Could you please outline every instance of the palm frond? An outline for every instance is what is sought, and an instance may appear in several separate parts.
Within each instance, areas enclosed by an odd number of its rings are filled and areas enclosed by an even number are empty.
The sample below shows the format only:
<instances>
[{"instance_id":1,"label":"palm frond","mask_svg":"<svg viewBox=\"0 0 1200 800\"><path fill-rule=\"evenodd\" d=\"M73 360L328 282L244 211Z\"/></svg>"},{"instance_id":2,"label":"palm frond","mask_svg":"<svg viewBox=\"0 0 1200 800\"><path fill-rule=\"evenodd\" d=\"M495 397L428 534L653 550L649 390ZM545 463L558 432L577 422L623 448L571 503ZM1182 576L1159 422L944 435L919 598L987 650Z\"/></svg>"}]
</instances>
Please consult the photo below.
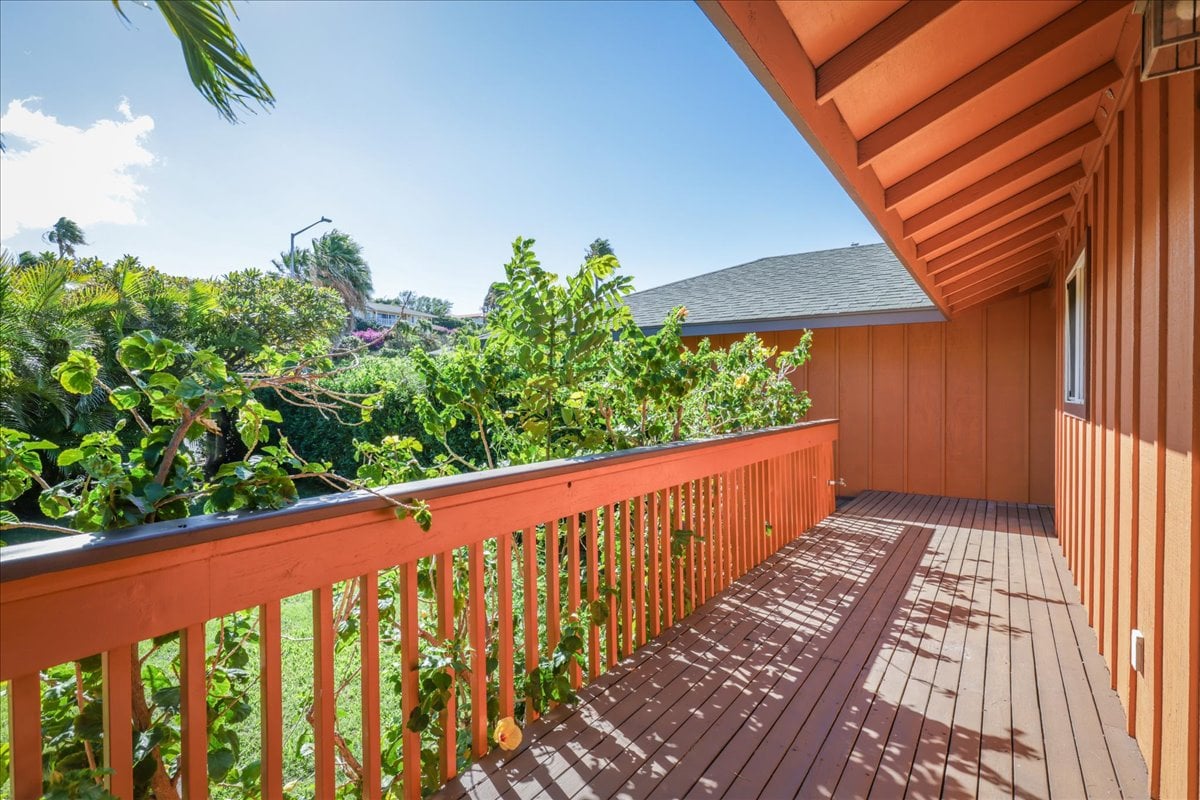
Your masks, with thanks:
<instances>
[{"instance_id":1,"label":"palm frond","mask_svg":"<svg viewBox=\"0 0 1200 800\"><path fill-rule=\"evenodd\" d=\"M237 122L240 110L254 113L253 103L264 109L272 107L275 101L273 93L254 65L249 55L231 25L230 16L236 19L237 15L232 0L158 0L155 4L181 45L190 79L202 96L229 122ZM128 22L119 0L112 0L116 12Z\"/></svg>"}]
</instances>

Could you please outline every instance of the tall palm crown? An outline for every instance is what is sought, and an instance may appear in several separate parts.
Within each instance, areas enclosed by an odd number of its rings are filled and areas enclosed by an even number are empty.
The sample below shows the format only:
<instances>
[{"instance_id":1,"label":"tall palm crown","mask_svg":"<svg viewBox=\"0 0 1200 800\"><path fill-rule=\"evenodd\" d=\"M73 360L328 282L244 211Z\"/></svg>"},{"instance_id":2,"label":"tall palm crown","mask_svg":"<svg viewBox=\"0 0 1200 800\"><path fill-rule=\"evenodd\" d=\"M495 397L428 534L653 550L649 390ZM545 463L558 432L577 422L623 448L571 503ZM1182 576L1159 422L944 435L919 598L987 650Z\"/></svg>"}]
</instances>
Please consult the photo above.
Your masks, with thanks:
<instances>
[{"instance_id":1,"label":"tall palm crown","mask_svg":"<svg viewBox=\"0 0 1200 800\"><path fill-rule=\"evenodd\" d=\"M48 243L57 245L59 258L75 257L75 246L87 246L87 242L84 233L77 223L65 217L60 217L50 230L43 234L43 239Z\"/></svg>"},{"instance_id":2,"label":"tall palm crown","mask_svg":"<svg viewBox=\"0 0 1200 800\"><path fill-rule=\"evenodd\" d=\"M272 262L280 272L315 285L331 288L339 294L347 308L352 311L363 310L372 293L373 287L370 267L363 256L361 246L349 235L336 229L312 240L311 248L297 249L293 263L288 253L282 253L280 259Z\"/></svg>"}]
</instances>

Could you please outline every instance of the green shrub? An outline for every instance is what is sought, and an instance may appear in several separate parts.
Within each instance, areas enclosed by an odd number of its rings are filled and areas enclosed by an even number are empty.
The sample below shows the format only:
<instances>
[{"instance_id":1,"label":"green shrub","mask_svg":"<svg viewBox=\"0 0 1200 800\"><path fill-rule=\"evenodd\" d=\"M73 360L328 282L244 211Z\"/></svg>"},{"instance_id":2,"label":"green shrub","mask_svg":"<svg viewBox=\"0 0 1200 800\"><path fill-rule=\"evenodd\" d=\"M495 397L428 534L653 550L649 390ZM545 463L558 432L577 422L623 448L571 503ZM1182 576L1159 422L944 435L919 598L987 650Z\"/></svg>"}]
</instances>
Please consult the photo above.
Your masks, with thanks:
<instances>
[{"instance_id":1,"label":"green shrub","mask_svg":"<svg viewBox=\"0 0 1200 800\"><path fill-rule=\"evenodd\" d=\"M354 441L378 442L391 435L415 438L429 449L436 449L436 442L426 432L414 409L414 397L424 392L424 384L411 359L406 356L367 356L356 366L321 383L326 387L339 392L368 394L382 389L382 394L368 422L355 426L348 426L331 415L323 415L318 409L293 407L272 399L272 405L283 414L282 432L298 452L308 458L331 462L335 471L342 475L353 476L357 468ZM451 442L459 452L466 452L482 460L482 446L469 430L458 429L451 432Z\"/></svg>"}]
</instances>

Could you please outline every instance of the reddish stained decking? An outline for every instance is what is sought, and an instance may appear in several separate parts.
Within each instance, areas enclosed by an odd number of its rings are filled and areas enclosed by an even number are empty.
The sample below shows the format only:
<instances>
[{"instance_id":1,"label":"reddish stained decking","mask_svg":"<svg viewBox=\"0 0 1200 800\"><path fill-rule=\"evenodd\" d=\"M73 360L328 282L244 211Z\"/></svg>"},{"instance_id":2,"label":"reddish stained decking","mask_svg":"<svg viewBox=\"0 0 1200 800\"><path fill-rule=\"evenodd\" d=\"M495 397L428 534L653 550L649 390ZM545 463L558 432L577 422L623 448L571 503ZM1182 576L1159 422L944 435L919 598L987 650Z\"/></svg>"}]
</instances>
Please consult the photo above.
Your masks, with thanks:
<instances>
[{"instance_id":1,"label":"reddish stained decking","mask_svg":"<svg viewBox=\"0 0 1200 800\"><path fill-rule=\"evenodd\" d=\"M1147 773L1134 740L1125 735L1123 714L1054 538L1050 511L1042 507L891 493L864 493L583 691L579 706L557 709L525 729L525 743L516 753L491 753L443 790L441 797L599 798L604 797L966 797L1146 797Z\"/></svg>"}]
</instances>

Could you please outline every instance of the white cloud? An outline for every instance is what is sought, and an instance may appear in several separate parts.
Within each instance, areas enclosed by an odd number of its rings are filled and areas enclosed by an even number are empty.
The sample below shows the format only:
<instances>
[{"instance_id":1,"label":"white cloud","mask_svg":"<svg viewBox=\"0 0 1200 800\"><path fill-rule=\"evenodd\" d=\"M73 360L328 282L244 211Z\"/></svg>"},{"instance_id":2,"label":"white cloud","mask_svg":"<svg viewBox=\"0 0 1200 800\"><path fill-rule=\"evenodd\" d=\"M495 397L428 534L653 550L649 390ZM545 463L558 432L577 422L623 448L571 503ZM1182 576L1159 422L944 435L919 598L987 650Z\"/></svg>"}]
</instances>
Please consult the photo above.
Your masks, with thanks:
<instances>
[{"instance_id":1,"label":"white cloud","mask_svg":"<svg viewBox=\"0 0 1200 800\"><path fill-rule=\"evenodd\" d=\"M153 164L155 157L144 145L155 124L150 115L134 116L126 99L117 106L121 119L100 119L84 129L60 123L57 119L29 106L38 98L11 101L0 120L6 150L0 156L0 241L27 229L46 230L61 216L67 216L85 228L96 223L139 224L138 203L145 188L138 180L135 169Z\"/></svg>"}]
</instances>

